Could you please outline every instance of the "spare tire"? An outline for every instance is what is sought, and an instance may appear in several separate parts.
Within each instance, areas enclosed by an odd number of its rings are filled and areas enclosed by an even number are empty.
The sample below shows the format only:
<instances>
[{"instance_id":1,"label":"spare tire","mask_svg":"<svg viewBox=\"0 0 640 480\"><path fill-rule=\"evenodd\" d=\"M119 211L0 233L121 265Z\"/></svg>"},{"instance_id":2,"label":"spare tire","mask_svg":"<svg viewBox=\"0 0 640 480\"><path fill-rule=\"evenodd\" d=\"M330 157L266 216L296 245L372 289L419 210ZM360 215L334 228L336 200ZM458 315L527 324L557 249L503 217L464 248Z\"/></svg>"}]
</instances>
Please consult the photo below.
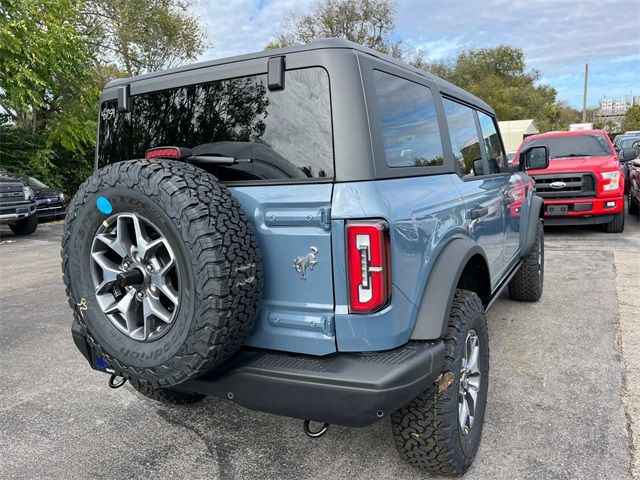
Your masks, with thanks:
<instances>
[{"instance_id":1,"label":"spare tire","mask_svg":"<svg viewBox=\"0 0 640 480\"><path fill-rule=\"evenodd\" d=\"M62 266L68 299L87 341L97 356L104 358L122 376L154 388L169 387L199 375L223 362L239 349L251 331L259 311L262 288L260 253L253 230L236 199L215 177L192 165L168 160L147 161L139 160L116 163L97 171L82 184L69 206L62 241Z\"/></svg>"}]
</instances>

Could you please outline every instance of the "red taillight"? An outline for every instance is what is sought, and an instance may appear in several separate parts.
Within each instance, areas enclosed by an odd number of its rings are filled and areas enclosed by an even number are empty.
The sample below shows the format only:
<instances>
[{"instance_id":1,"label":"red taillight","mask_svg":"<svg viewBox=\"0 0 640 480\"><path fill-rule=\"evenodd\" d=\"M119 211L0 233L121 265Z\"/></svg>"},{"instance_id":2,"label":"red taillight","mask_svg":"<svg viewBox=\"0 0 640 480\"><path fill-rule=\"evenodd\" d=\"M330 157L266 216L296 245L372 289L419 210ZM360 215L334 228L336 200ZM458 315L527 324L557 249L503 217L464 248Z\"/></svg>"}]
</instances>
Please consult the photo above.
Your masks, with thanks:
<instances>
[{"instance_id":1,"label":"red taillight","mask_svg":"<svg viewBox=\"0 0 640 480\"><path fill-rule=\"evenodd\" d=\"M178 148L174 147L156 147L158 148L153 148L146 151L145 157L146 159L159 158L159 157L164 158L180 158L180 152Z\"/></svg>"},{"instance_id":2,"label":"red taillight","mask_svg":"<svg viewBox=\"0 0 640 480\"><path fill-rule=\"evenodd\" d=\"M358 313L369 313L380 309L388 303L390 295L390 279L389 244L386 223L382 221L353 221L347 223L346 230L347 254L347 271L349 295L349 307L351 312Z\"/></svg>"}]
</instances>

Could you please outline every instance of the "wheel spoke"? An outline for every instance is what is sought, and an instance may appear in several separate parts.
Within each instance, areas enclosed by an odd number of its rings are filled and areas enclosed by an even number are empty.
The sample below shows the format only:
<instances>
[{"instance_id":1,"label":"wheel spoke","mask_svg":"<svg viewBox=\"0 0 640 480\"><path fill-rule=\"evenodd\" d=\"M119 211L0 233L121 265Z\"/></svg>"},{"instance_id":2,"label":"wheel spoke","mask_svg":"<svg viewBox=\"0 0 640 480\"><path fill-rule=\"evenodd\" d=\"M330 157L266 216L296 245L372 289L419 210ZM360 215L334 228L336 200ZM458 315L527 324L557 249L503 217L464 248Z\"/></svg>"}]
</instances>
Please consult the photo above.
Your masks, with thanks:
<instances>
[{"instance_id":1,"label":"wheel spoke","mask_svg":"<svg viewBox=\"0 0 640 480\"><path fill-rule=\"evenodd\" d=\"M135 302L135 289L130 289L123 297L115 302L104 310L105 314L116 315L121 315L122 319L125 321L126 329L130 334L138 328L135 315L135 311L136 307Z\"/></svg>"},{"instance_id":2,"label":"wheel spoke","mask_svg":"<svg viewBox=\"0 0 640 480\"><path fill-rule=\"evenodd\" d=\"M117 274L121 272L121 270L118 265L106 258L103 252L95 252L91 254L92 258L102 271L102 282L94 288L97 294L102 294L105 290L115 282Z\"/></svg>"},{"instance_id":3,"label":"wheel spoke","mask_svg":"<svg viewBox=\"0 0 640 480\"><path fill-rule=\"evenodd\" d=\"M459 411L459 423L461 428L463 429L468 426L469 412L468 404L466 398L463 397L459 403L458 409Z\"/></svg>"},{"instance_id":4,"label":"wheel spoke","mask_svg":"<svg viewBox=\"0 0 640 480\"><path fill-rule=\"evenodd\" d=\"M129 232L129 226L127 220L131 220L131 216L127 215L121 215L117 218L116 231L116 236L119 247L118 247L123 253L124 251L124 256L131 256L132 245Z\"/></svg>"},{"instance_id":5,"label":"wheel spoke","mask_svg":"<svg viewBox=\"0 0 640 480\"><path fill-rule=\"evenodd\" d=\"M469 358L467 366L467 371L470 373L474 373L479 372L478 367L479 348L476 342L476 345L472 348L470 357Z\"/></svg>"},{"instance_id":6,"label":"wheel spoke","mask_svg":"<svg viewBox=\"0 0 640 480\"><path fill-rule=\"evenodd\" d=\"M159 299L155 298L150 295L146 295L143 301L143 314L145 323L148 321L149 317L154 316L165 323L170 323L171 319L171 313L166 310L164 306L160 303Z\"/></svg>"}]
</instances>

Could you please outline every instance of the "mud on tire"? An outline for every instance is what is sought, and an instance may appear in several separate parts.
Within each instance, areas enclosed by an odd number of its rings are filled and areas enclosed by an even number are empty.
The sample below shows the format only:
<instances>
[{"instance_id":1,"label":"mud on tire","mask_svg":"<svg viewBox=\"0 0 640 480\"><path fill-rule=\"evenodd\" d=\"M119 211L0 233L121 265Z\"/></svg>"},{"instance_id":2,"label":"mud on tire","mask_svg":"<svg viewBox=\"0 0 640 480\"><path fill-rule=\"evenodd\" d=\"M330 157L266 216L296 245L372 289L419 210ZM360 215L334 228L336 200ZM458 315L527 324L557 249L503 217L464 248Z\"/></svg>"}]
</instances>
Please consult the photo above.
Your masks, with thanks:
<instances>
[{"instance_id":1,"label":"mud on tire","mask_svg":"<svg viewBox=\"0 0 640 480\"><path fill-rule=\"evenodd\" d=\"M489 366L489 352L488 335L482 302L476 294L469 291L457 289L452 303L447 332L444 339L445 345L445 361L440 375L434 384L404 407L395 412L391 417L392 431L396 446L401 458L408 463L437 475L459 476L465 473L473 461L481 439L487 397ZM464 350L471 331L475 334L478 340L478 348L477 364L480 374L473 422L468 430L464 432L459 419L459 404L461 388Z\"/></svg>"},{"instance_id":2,"label":"mud on tire","mask_svg":"<svg viewBox=\"0 0 640 480\"><path fill-rule=\"evenodd\" d=\"M262 288L260 254L254 233L238 203L217 179L199 168L180 162L161 160L150 162L141 160L116 163L99 170L83 183L70 204L66 218L62 242L62 270L69 303L91 348L111 364L117 372L143 388L166 388L194 377L221 363L238 350L249 334L258 314ZM139 341L119 330L107 316L98 302L92 274L92 246L95 236L107 220L125 212L146 219L160 230L175 256L179 286L175 311L166 333L152 341ZM102 210L97 206L99 196L107 199L112 212Z\"/></svg>"}]
</instances>

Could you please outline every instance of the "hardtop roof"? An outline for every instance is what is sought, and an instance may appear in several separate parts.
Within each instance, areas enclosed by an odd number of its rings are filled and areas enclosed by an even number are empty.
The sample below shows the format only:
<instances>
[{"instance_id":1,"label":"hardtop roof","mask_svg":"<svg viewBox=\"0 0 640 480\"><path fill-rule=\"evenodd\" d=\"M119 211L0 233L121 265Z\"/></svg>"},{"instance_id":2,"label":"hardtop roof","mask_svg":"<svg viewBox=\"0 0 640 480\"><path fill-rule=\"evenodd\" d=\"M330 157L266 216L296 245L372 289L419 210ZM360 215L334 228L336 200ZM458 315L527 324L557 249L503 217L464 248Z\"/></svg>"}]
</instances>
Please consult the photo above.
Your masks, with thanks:
<instances>
[{"instance_id":1,"label":"hardtop roof","mask_svg":"<svg viewBox=\"0 0 640 480\"><path fill-rule=\"evenodd\" d=\"M436 76L382 53L342 38L328 38L315 41L308 44L270 50L200 62L145 74L128 78L121 78L110 81L104 88L107 89L147 79L176 74L198 69L262 58L271 57L322 49L350 49L360 53L365 54L427 78L436 83L441 91L489 112L493 113L493 109L484 101L461 88Z\"/></svg>"}]
</instances>

